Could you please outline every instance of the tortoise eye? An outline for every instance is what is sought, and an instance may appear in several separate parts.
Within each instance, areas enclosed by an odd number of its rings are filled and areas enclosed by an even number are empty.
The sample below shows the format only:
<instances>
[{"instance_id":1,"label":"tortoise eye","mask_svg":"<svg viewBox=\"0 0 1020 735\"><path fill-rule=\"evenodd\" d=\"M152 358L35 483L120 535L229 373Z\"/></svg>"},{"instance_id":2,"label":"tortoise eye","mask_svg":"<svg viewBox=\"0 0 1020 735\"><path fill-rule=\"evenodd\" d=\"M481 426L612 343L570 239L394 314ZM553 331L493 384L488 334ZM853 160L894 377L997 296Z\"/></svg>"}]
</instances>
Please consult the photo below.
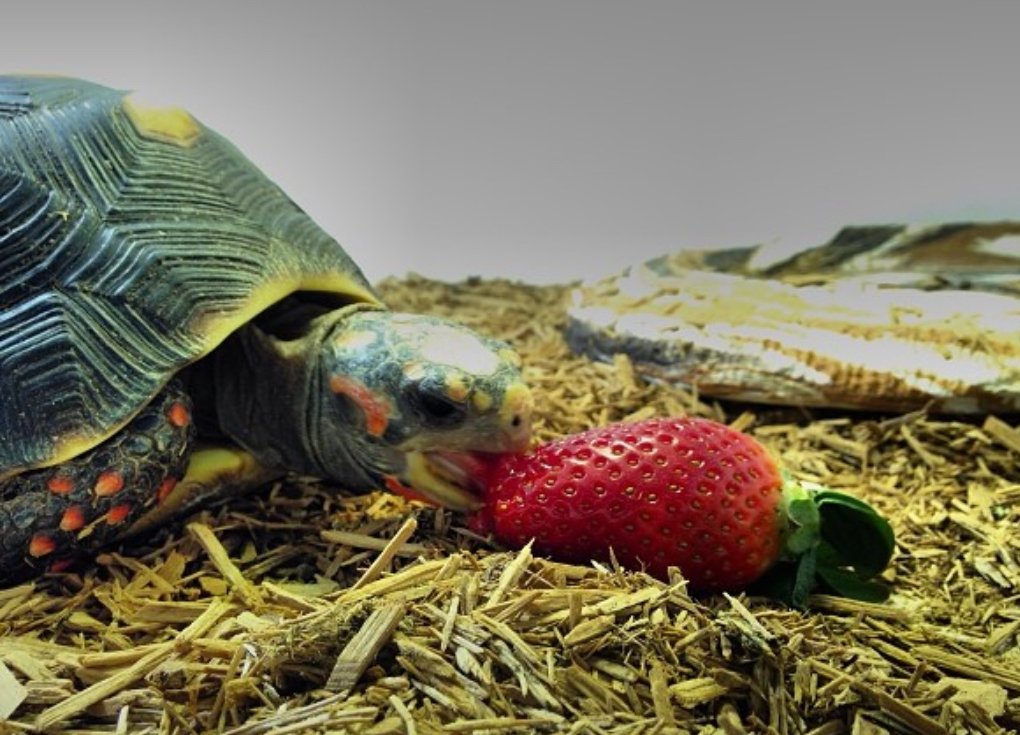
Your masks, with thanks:
<instances>
[{"instance_id":1,"label":"tortoise eye","mask_svg":"<svg viewBox=\"0 0 1020 735\"><path fill-rule=\"evenodd\" d=\"M412 400L421 415L428 424L435 426L450 426L458 423L463 420L465 413L464 406L419 386L413 391Z\"/></svg>"}]
</instances>

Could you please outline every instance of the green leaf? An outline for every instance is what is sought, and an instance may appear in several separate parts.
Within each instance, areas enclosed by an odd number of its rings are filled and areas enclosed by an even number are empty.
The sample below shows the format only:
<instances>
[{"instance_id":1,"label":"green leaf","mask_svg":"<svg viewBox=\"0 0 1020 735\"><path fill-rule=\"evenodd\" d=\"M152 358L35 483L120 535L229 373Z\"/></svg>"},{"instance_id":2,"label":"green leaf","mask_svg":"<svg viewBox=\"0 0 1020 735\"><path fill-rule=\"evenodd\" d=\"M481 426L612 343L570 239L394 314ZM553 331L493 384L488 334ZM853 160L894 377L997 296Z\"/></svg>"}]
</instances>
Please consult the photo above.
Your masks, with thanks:
<instances>
[{"instance_id":1,"label":"green leaf","mask_svg":"<svg viewBox=\"0 0 1020 735\"><path fill-rule=\"evenodd\" d=\"M844 506L856 508L862 512L867 513L877 514L873 507L864 501L845 493L824 489L814 493L813 496L817 505L823 505L827 503L837 503Z\"/></svg>"},{"instance_id":2,"label":"green leaf","mask_svg":"<svg viewBox=\"0 0 1020 735\"><path fill-rule=\"evenodd\" d=\"M820 527L821 521L817 504L812 496L804 493L800 488L793 488L786 502L785 511L788 522L794 528L787 537L785 544L785 552L788 557L797 557L816 545L820 537Z\"/></svg>"},{"instance_id":3,"label":"green leaf","mask_svg":"<svg viewBox=\"0 0 1020 735\"><path fill-rule=\"evenodd\" d=\"M815 498L821 518L821 538L835 550L838 560L832 567L852 567L860 579L868 579L880 573L888 564L894 552L895 540L891 525L869 505L851 496L830 491L818 492Z\"/></svg>"},{"instance_id":4,"label":"green leaf","mask_svg":"<svg viewBox=\"0 0 1020 735\"><path fill-rule=\"evenodd\" d=\"M817 545L819 540L819 532L817 527L800 527L787 537L784 550L787 558L796 558Z\"/></svg>"},{"instance_id":5,"label":"green leaf","mask_svg":"<svg viewBox=\"0 0 1020 735\"><path fill-rule=\"evenodd\" d=\"M852 571L819 565L816 571L818 576L831 593L866 602L883 602L889 597L890 589L886 584L872 579L864 579Z\"/></svg>"},{"instance_id":6,"label":"green leaf","mask_svg":"<svg viewBox=\"0 0 1020 735\"><path fill-rule=\"evenodd\" d=\"M817 502L813 497L807 497L791 499L787 507L787 514L790 520L799 526L808 526L817 525L820 521L820 517Z\"/></svg>"},{"instance_id":7,"label":"green leaf","mask_svg":"<svg viewBox=\"0 0 1020 735\"><path fill-rule=\"evenodd\" d=\"M812 548L795 560L781 561L772 566L763 576L752 585L748 591L752 594L764 596L801 609L805 608L809 595L817 586L816 563L817 548Z\"/></svg>"},{"instance_id":8,"label":"green leaf","mask_svg":"<svg viewBox=\"0 0 1020 735\"><path fill-rule=\"evenodd\" d=\"M790 603L794 606L802 609L806 607L808 597L816 585L817 555L817 548L813 547L800 557L797 563L796 572L792 589Z\"/></svg>"}]
</instances>

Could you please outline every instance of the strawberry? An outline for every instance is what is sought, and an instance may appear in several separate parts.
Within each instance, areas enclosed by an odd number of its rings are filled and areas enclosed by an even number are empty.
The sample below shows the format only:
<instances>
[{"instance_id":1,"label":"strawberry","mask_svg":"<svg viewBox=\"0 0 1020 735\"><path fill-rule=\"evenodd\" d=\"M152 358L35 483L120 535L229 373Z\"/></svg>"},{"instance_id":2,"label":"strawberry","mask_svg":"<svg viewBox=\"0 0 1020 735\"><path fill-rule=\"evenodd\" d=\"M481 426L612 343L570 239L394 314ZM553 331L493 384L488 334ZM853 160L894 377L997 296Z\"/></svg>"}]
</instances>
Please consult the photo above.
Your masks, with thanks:
<instances>
[{"instance_id":1,"label":"strawberry","mask_svg":"<svg viewBox=\"0 0 1020 735\"><path fill-rule=\"evenodd\" d=\"M885 588L870 580L887 565L893 549L892 529L868 506L852 497L818 488L807 489L785 480L774 459L757 440L726 425L699 418L661 418L611 425L545 443L528 454L497 455L484 470L484 506L469 520L472 528L514 548L533 540L535 551L567 562L609 558L610 549L620 563L664 578L669 567L678 566L693 590L709 592L745 588L770 569L769 592L801 606L815 587L866 599L883 599Z\"/></svg>"}]
</instances>

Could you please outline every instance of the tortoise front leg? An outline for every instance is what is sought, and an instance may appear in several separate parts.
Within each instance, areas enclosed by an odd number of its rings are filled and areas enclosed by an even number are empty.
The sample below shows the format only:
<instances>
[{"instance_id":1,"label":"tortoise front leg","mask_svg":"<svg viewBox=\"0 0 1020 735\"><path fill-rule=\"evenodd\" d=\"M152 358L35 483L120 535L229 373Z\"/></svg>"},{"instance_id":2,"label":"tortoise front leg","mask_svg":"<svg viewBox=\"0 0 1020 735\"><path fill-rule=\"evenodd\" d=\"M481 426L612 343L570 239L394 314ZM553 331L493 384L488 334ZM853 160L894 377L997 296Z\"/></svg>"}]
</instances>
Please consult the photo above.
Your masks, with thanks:
<instances>
[{"instance_id":1,"label":"tortoise front leg","mask_svg":"<svg viewBox=\"0 0 1020 735\"><path fill-rule=\"evenodd\" d=\"M160 494L159 503L151 507L124 532L124 537L147 533L201 507L211 507L247 493L285 474L281 469L265 467L250 453L234 445L224 444L211 445L205 444L196 447L191 454L186 471L169 492Z\"/></svg>"}]
</instances>

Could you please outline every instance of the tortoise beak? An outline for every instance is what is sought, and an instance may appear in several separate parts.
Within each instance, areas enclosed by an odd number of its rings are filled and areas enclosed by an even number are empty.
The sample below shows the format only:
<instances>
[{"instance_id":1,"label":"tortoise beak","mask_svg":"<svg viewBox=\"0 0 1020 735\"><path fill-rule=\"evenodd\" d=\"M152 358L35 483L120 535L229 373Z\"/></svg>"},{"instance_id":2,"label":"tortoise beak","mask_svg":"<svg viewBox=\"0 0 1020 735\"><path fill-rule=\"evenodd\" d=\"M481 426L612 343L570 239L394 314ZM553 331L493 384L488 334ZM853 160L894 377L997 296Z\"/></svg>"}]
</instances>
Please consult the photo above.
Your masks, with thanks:
<instances>
[{"instance_id":1,"label":"tortoise beak","mask_svg":"<svg viewBox=\"0 0 1020 735\"><path fill-rule=\"evenodd\" d=\"M413 451L405 455L406 463L404 471L398 477L401 488L390 484L390 489L411 498L422 499L452 510L465 512L478 509L483 503L480 496L483 486L485 462L475 454L468 452L435 452Z\"/></svg>"}]
</instances>

